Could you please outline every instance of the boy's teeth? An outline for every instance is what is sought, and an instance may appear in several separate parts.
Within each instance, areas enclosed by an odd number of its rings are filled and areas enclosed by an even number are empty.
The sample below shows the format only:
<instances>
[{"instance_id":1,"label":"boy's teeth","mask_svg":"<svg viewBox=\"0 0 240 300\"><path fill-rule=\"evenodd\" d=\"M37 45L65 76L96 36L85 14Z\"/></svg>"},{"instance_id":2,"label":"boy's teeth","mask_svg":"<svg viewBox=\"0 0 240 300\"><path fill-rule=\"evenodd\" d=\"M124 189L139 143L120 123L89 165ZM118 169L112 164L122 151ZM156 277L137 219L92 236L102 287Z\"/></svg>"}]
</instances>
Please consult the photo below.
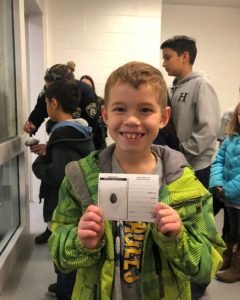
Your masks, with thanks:
<instances>
[{"instance_id":1,"label":"boy's teeth","mask_svg":"<svg viewBox=\"0 0 240 300\"><path fill-rule=\"evenodd\" d=\"M140 134L132 133L127 133L125 134L128 139L135 139L140 136Z\"/></svg>"}]
</instances>

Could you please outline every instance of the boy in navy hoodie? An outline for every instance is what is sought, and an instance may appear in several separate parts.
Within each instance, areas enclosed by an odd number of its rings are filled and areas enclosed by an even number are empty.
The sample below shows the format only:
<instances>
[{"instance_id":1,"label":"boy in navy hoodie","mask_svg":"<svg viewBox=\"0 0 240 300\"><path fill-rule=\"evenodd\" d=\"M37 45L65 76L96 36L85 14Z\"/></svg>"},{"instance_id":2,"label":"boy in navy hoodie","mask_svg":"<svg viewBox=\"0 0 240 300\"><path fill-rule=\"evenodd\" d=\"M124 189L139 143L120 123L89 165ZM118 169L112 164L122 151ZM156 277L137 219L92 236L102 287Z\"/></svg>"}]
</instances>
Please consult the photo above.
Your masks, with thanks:
<instances>
[{"instance_id":1,"label":"boy in navy hoodie","mask_svg":"<svg viewBox=\"0 0 240 300\"><path fill-rule=\"evenodd\" d=\"M47 112L50 118L56 124L51 128L50 137L46 148L46 152L42 155L39 155L32 165L32 169L37 178L41 180L40 192L39 199L44 199L43 214L44 220L48 225L46 231L51 235L51 223L53 212L58 202L58 194L60 186L65 174L65 167L67 163L74 160L78 160L88 155L94 148L92 137L92 128L88 126L87 122L83 119L73 119L72 115L81 101L78 87L75 82L67 80L58 80L48 86L45 93L46 97L46 104ZM49 286L49 291L52 292L62 299L71 299L72 290L75 280L75 271L65 275L57 271L58 275L57 284L53 284Z\"/></svg>"}]
</instances>

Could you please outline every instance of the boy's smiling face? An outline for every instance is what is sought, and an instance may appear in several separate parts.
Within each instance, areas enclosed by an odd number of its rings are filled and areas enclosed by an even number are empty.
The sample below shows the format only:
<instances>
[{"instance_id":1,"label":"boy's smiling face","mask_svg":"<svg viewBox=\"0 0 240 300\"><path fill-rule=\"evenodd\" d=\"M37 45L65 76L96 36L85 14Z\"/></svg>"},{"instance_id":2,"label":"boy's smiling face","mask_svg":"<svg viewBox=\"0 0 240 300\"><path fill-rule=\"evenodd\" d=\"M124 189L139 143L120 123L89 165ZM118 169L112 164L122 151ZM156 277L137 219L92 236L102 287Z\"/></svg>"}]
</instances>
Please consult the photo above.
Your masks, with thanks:
<instances>
[{"instance_id":1,"label":"boy's smiling face","mask_svg":"<svg viewBox=\"0 0 240 300\"><path fill-rule=\"evenodd\" d=\"M109 100L107 104L107 108L103 107L102 113L104 120L108 126L109 134L116 143L116 148L121 151L127 152L138 153L142 152L144 154L151 149L151 145L158 133L159 129L166 125L169 117L169 112L167 107L165 116L162 113L160 103L153 88L149 85L142 85L137 89L135 89L128 84L117 83L110 89Z\"/></svg>"}]
</instances>

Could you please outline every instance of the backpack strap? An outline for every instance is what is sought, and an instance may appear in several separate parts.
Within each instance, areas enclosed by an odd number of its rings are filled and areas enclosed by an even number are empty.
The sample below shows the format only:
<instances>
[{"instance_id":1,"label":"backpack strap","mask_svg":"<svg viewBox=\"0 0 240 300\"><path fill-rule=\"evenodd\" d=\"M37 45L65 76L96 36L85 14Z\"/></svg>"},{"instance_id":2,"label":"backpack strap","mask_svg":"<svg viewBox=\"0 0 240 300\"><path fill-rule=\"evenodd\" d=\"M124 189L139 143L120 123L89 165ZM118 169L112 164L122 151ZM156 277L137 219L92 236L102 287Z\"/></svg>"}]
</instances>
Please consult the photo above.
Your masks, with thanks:
<instances>
[{"instance_id":1,"label":"backpack strap","mask_svg":"<svg viewBox=\"0 0 240 300\"><path fill-rule=\"evenodd\" d=\"M73 188L79 202L87 206L91 204L97 204L98 198L98 175L101 171L97 165L95 161L95 156L97 151L94 151L86 157L78 161L73 161L67 164L65 171L66 176L70 182Z\"/></svg>"},{"instance_id":2,"label":"backpack strap","mask_svg":"<svg viewBox=\"0 0 240 300\"><path fill-rule=\"evenodd\" d=\"M93 151L95 152L91 152L88 156L83 159L79 160L80 167L82 171L84 179L88 189L89 195L91 196L92 202L96 205L98 202L98 181L99 173L102 171L96 163L96 155L97 155L99 151Z\"/></svg>"},{"instance_id":3,"label":"backpack strap","mask_svg":"<svg viewBox=\"0 0 240 300\"><path fill-rule=\"evenodd\" d=\"M85 183L84 185L85 181L84 175L80 167L79 162L80 161L72 161L66 165L65 170L66 177L67 177L76 195L79 202L87 206L94 203L90 195L86 184Z\"/></svg>"}]
</instances>

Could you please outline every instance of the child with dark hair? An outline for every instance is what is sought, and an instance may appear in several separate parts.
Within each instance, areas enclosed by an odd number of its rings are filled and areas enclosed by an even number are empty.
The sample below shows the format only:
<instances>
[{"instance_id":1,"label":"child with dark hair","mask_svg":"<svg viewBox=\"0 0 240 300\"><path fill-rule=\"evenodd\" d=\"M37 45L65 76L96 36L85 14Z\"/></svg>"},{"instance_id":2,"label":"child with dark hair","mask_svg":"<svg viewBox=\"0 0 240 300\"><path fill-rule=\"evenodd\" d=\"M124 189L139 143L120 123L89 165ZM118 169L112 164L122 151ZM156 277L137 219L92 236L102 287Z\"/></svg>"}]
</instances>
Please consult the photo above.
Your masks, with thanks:
<instances>
[{"instance_id":1,"label":"child with dark hair","mask_svg":"<svg viewBox=\"0 0 240 300\"><path fill-rule=\"evenodd\" d=\"M176 52L178 56L180 56L185 53L183 52L188 52L189 58L189 64L192 65L194 64L197 54L197 50L196 43L195 39L184 35L178 35L166 40L166 41L161 44L161 49L165 49L167 48L171 49Z\"/></svg>"},{"instance_id":2,"label":"child with dark hair","mask_svg":"<svg viewBox=\"0 0 240 300\"><path fill-rule=\"evenodd\" d=\"M93 142L96 149L101 149L106 147L106 143L104 138L98 133L103 131L100 124L101 118L100 109L98 103L98 99L94 91L85 83L75 79L74 73L75 69L75 64L72 60L66 63L68 64L56 64L46 70L44 77L45 85L38 97L37 102L33 110L30 114L28 120L24 125L23 130L31 135L36 133L38 129L43 122L45 118L49 117L46 107L45 98L46 88L53 84L55 82L65 80L69 80L74 82L79 91L78 92L81 96L81 100L72 113L72 117L85 119L92 130ZM46 150L46 144L39 143L31 147L32 152L38 155L44 155ZM42 244L47 242L49 235L47 228L46 231L37 236L35 240L36 244ZM50 119L46 123L46 130L48 134L51 132L51 128L55 123Z\"/></svg>"},{"instance_id":3,"label":"child with dark hair","mask_svg":"<svg viewBox=\"0 0 240 300\"><path fill-rule=\"evenodd\" d=\"M199 71L193 71L193 65L195 61L197 53L196 43L195 39L184 35L177 35L163 42L161 45L163 61L163 65L169 76L175 76L173 83L168 90L169 98L171 103L172 113L172 120L176 130L177 137L179 141L179 150L183 153L195 172L196 176L207 189L209 187L210 167L212 160L216 150L217 137L220 129L220 107L216 93L207 75ZM205 282L205 284L192 284L192 300L197 300L203 295L209 282Z\"/></svg>"},{"instance_id":4,"label":"child with dark hair","mask_svg":"<svg viewBox=\"0 0 240 300\"><path fill-rule=\"evenodd\" d=\"M180 145L180 150L185 156L195 172L197 177L207 189L209 184L210 168L212 158L215 153L217 138L220 128L221 117L220 114L220 108L216 93L213 88L208 77L203 72L193 71L193 66L197 53L196 41L192 38L184 35L181 35L170 38L161 44L163 60L163 65L169 76L175 76L173 83L168 90L169 98L171 103L172 113L172 118Z\"/></svg>"},{"instance_id":5,"label":"child with dark hair","mask_svg":"<svg viewBox=\"0 0 240 300\"><path fill-rule=\"evenodd\" d=\"M37 178L41 180L40 192L39 199L44 199L43 212L44 221L48 224L45 234L49 237L51 233L51 224L53 212L58 202L58 195L60 186L65 174L65 167L70 161L77 160L86 156L94 149L92 138L92 130L84 119L73 119L72 114L79 105L81 100L78 87L75 82L67 80L58 80L47 87L45 94L46 96L46 106L47 112L50 118L54 123L51 129L49 141L47 143L45 155L38 156L32 165L32 169ZM66 297L63 299L71 299L72 288L75 280L75 273L67 275L58 273L58 278L57 285L49 285L50 291L56 288L56 294L60 297Z\"/></svg>"}]
</instances>

